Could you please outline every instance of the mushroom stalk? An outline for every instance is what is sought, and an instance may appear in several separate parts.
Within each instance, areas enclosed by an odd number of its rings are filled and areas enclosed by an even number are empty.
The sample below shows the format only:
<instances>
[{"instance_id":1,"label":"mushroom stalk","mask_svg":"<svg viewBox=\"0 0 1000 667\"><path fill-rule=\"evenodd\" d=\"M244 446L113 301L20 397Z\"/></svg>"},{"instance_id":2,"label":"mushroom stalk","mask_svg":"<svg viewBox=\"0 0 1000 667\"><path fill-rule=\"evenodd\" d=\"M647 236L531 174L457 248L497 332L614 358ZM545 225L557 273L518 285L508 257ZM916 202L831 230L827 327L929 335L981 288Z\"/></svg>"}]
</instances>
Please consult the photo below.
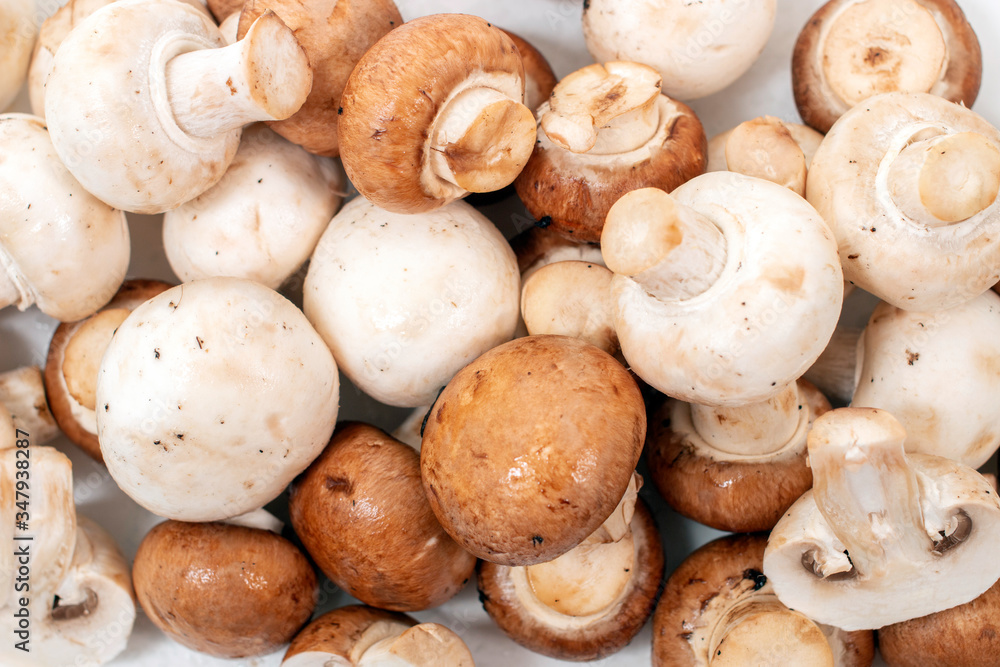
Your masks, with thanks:
<instances>
[{"instance_id":1,"label":"mushroom stalk","mask_svg":"<svg viewBox=\"0 0 1000 667\"><path fill-rule=\"evenodd\" d=\"M424 623L412 627L398 634L392 634L372 644L361 654L356 663L358 667L408 667L426 664L429 659L434 664L444 665L448 667L462 667L473 664L471 655L468 648L457 634L446 627L435 623Z\"/></svg>"},{"instance_id":2,"label":"mushroom stalk","mask_svg":"<svg viewBox=\"0 0 1000 667\"><path fill-rule=\"evenodd\" d=\"M281 120L289 117L301 107L312 87L312 72L304 52L293 34L276 14L268 12L255 22L243 39L236 43L219 49L197 49L177 55L166 63L165 77L168 100L178 126L188 134L203 138L212 138L256 121Z\"/></svg>"},{"instance_id":3,"label":"mushroom stalk","mask_svg":"<svg viewBox=\"0 0 1000 667\"><path fill-rule=\"evenodd\" d=\"M766 400L735 407L714 407L691 403L691 415L694 426L699 435L711 446L726 453L743 456L751 456L768 454L781 450L795 434L799 428L803 405L797 383L793 381L782 387L780 392Z\"/></svg>"},{"instance_id":4,"label":"mushroom stalk","mask_svg":"<svg viewBox=\"0 0 1000 667\"><path fill-rule=\"evenodd\" d=\"M761 592L752 594L729 609L719 621L710 639L708 664L714 667L725 667L730 665L755 664L795 664L834 667L833 652L820 627L806 616L783 605L774 594ZM759 656L766 659L759 663L749 658Z\"/></svg>"},{"instance_id":5,"label":"mushroom stalk","mask_svg":"<svg viewBox=\"0 0 1000 667\"><path fill-rule=\"evenodd\" d=\"M734 129L726 143L725 152L728 170L771 181L788 188L801 196L805 196L807 165L805 154L786 126L777 118L765 116L741 124Z\"/></svg>"}]
</instances>

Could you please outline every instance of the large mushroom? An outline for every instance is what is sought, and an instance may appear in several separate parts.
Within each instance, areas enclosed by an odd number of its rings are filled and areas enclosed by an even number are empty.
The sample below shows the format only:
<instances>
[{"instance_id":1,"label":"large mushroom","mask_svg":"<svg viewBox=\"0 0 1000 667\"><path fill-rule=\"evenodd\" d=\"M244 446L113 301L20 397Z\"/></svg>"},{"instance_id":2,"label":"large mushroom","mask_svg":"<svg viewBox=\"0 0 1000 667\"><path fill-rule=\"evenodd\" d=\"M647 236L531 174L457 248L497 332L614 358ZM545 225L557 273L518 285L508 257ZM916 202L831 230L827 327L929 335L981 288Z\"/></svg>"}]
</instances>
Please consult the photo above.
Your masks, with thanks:
<instances>
[{"instance_id":1,"label":"large mushroom","mask_svg":"<svg viewBox=\"0 0 1000 667\"><path fill-rule=\"evenodd\" d=\"M35 16L35 3L30 0L0 0L0 35L4 35L3 46L0 50L0 112L4 111L13 101L26 79L33 46L39 33Z\"/></svg>"}]
</instances>

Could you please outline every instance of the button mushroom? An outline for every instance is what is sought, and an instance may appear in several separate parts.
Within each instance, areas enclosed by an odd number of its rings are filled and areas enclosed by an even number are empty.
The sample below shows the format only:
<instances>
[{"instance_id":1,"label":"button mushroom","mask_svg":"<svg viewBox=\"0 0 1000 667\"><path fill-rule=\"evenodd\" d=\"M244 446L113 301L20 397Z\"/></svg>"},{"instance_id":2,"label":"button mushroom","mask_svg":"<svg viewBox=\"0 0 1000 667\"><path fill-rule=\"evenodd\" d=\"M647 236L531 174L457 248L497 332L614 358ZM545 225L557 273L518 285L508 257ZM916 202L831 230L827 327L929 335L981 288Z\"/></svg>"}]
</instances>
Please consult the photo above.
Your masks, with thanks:
<instances>
[{"instance_id":1,"label":"button mushroom","mask_svg":"<svg viewBox=\"0 0 1000 667\"><path fill-rule=\"evenodd\" d=\"M800 114L807 124L826 134L838 118L852 107L873 95L897 91L933 94L971 108L978 94L982 70L982 59L978 39L955 0L830 0L814 13L800 33L793 53L792 76L795 101Z\"/></svg>"},{"instance_id":2,"label":"button mushroom","mask_svg":"<svg viewBox=\"0 0 1000 667\"><path fill-rule=\"evenodd\" d=\"M538 109L539 124L538 143L527 165L514 186L531 215L550 224L550 228L579 242L598 242L606 215L614 202L627 192L647 186L671 190L705 171L707 145L703 128L691 108L660 94L661 77L651 68L635 63L617 61L585 67L560 81L547 102Z\"/></svg>"},{"instance_id":3,"label":"button mushroom","mask_svg":"<svg viewBox=\"0 0 1000 667\"><path fill-rule=\"evenodd\" d=\"M816 421L807 441L815 486L794 504L771 532L762 567L781 602L815 620L847 630L872 629L926 615L965 603L986 592L1000 577L1000 560L994 556L994 545L1000 537L1000 501L990 484L974 470L944 458L920 454L904 455L905 430L888 412L866 408L844 408L827 413Z\"/></svg>"},{"instance_id":4,"label":"button mushroom","mask_svg":"<svg viewBox=\"0 0 1000 667\"><path fill-rule=\"evenodd\" d=\"M32 444L41 445L59 436L59 430L46 398L46 388L44 384L41 370L33 365L0 374L0 402L11 415L14 428L30 433Z\"/></svg>"},{"instance_id":5,"label":"button mushroom","mask_svg":"<svg viewBox=\"0 0 1000 667\"><path fill-rule=\"evenodd\" d=\"M26 78L33 47L38 33L37 24L34 17L35 3L28 0L1 0L0 5L0 34L4 35L3 47L0 51L0 111L7 109L19 92Z\"/></svg>"}]
</instances>

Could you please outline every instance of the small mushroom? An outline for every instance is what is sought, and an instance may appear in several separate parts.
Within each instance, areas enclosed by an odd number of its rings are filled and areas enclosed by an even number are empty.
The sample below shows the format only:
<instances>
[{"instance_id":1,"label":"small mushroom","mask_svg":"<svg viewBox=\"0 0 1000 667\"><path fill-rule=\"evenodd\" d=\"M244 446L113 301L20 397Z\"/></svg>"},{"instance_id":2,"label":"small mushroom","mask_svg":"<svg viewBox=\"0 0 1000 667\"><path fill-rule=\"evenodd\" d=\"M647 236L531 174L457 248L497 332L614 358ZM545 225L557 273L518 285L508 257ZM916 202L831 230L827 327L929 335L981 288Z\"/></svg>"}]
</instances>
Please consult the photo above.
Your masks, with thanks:
<instances>
[{"instance_id":1,"label":"small mushroom","mask_svg":"<svg viewBox=\"0 0 1000 667\"><path fill-rule=\"evenodd\" d=\"M461 545L479 558L510 567L551 561L581 543L604 522L624 495L639 457L645 435L645 411L640 391L626 369L608 354L580 340L561 336L533 336L515 340L490 350L458 372L438 398L427 419L421 450L422 479L432 508L445 530Z\"/></svg>"},{"instance_id":2,"label":"small mushroom","mask_svg":"<svg viewBox=\"0 0 1000 667\"><path fill-rule=\"evenodd\" d=\"M548 221L550 228L579 242L598 242L608 209L625 193L642 187L656 187L669 191L705 171L707 144L702 125L689 107L660 94L661 78L652 68L636 63L615 61L586 67L561 80L546 103L538 109L539 125L538 142L527 165L514 184L518 194L534 219Z\"/></svg>"},{"instance_id":3,"label":"small mushroom","mask_svg":"<svg viewBox=\"0 0 1000 667\"><path fill-rule=\"evenodd\" d=\"M417 623L414 619L403 614L357 605L351 605L331 611L313 621L295 638L284 657L281 667L383 667L474 667L474 661L468 648L459 636L445 626L435 623Z\"/></svg>"},{"instance_id":4,"label":"small mushroom","mask_svg":"<svg viewBox=\"0 0 1000 667\"><path fill-rule=\"evenodd\" d=\"M892 92L929 93L971 108L979 92L982 70L982 59L978 38L955 0L830 0L814 13L802 30L795 45L792 63L793 90L799 113L807 124L824 133L828 132L836 120L853 106L874 95Z\"/></svg>"},{"instance_id":5,"label":"small mushroom","mask_svg":"<svg viewBox=\"0 0 1000 667\"><path fill-rule=\"evenodd\" d=\"M601 527L574 549L551 561L528 566L509 567L482 561L478 577L481 600L486 611L502 630L516 642L536 652L562 660L597 660L619 651L634 638L651 614L663 578L664 558L659 534L650 511L637 496L642 478L636 475L615 511Z\"/></svg>"},{"instance_id":6,"label":"small mushroom","mask_svg":"<svg viewBox=\"0 0 1000 667\"><path fill-rule=\"evenodd\" d=\"M921 454L904 455L905 430L888 412L867 408L841 408L817 419L807 439L814 484L789 510L770 534L762 568L781 602L819 622L848 630L872 629L926 615L969 602L989 589L1000 577L1000 559L996 559L994 546L1000 537L1000 501L990 484L975 470L941 457Z\"/></svg>"},{"instance_id":7,"label":"small mushroom","mask_svg":"<svg viewBox=\"0 0 1000 667\"><path fill-rule=\"evenodd\" d=\"M304 286L304 311L331 348L341 370L364 392L385 404L408 407L430 404L455 373L480 354L512 338L518 319L519 281L515 256L495 225L463 201L419 215L392 214L359 196L344 206L325 231L313 255Z\"/></svg>"},{"instance_id":8,"label":"small mushroom","mask_svg":"<svg viewBox=\"0 0 1000 667\"><path fill-rule=\"evenodd\" d=\"M348 177L362 195L381 207L401 214L433 210L471 192L492 192L512 183L531 155L535 140L534 114L524 105L524 67L517 48L508 35L483 19L467 15L441 14L412 19L382 38L357 62L341 98L342 112L339 122L341 154Z\"/></svg>"},{"instance_id":9,"label":"small mushroom","mask_svg":"<svg viewBox=\"0 0 1000 667\"><path fill-rule=\"evenodd\" d=\"M510 244L517 258L522 284L528 280L534 272L551 263L563 261L579 261L603 265L603 259L599 245L595 243L581 243L548 229L534 225L510 239Z\"/></svg>"},{"instance_id":10,"label":"small mushroom","mask_svg":"<svg viewBox=\"0 0 1000 667\"><path fill-rule=\"evenodd\" d=\"M33 46L39 33L35 16L35 3L28 0L0 0L0 35L4 36L3 47L0 51L0 111L7 109L15 99L26 79Z\"/></svg>"},{"instance_id":11,"label":"small mushroom","mask_svg":"<svg viewBox=\"0 0 1000 667\"><path fill-rule=\"evenodd\" d=\"M0 373L0 403L11 413L13 427L29 433L33 445L42 445L59 435L59 428L46 398L46 391L41 370L35 366L28 366L11 371Z\"/></svg>"},{"instance_id":12,"label":"small mushroom","mask_svg":"<svg viewBox=\"0 0 1000 667\"><path fill-rule=\"evenodd\" d=\"M764 535L730 535L713 540L690 554L668 579L654 617L652 663L654 667L699 667L736 665L799 665L839 667L869 667L874 659L874 634L867 630L848 632L815 622L799 611L789 609L776 598L771 581L760 571L767 540Z\"/></svg>"},{"instance_id":13,"label":"small mushroom","mask_svg":"<svg viewBox=\"0 0 1000 667\"><path fill-rule=\"evenodd\" d=\"M291 542L269 531L219 523L187 523L167 521L154 527L140 542L133 566L133 576L137 598L150 620L170 638L191 649L219 657L232 658L266 655L287 644L308 621L317 602L317 581L309 561Z\"/></svg>"},{"instance_id":14,"label":"small mushroom","mask_svg":"<svg viewBox=\"0 0 1000 667\"><path fill-rule=\"evenodd\" d=\"M775 24L777 0L702 0L696 3L685 0L590 0L584 3L583 30L588 49L598 63L618 59L635 61L655 68L663 78L665 95L686 101L711 95L730 85L750 69L765 47Z\"/></svg>"},{"instance_id":15,"label":"small mushroom","mask_svg":"<svg viewBox=\"0 0 1000 667\"><path fill-rule=\"evenodd\" d=\"M889 93L871 98L845 113L824 139L810 166L806 197L822 215L837 238L846 279L898 308L928 312L954 307L987 290L1000 279L1000 203L996 202L1000 183L1000 132L975 112L930 94Z\"/></svg>"},{"instance_id":16,"label":"small mushroom","mask_svg":"<svg viewBox=\"0 0 1000 667\"><path fill-rule=\"evenodd\" d=\"M477 559L457 545L440 526L425 497L421 482L419 453L374 427L354 422L340 424L327 448L292 486L289 503L292 524L308 553L332 582L365 604L394 611L417 611L442 604L459 592L473 574Z\"/></svg>"},{"instance_id":17,"label":"small mushroom","mask_svg":"<svg viewBox=\"0 0 1000 667\"><path fill-rule=\"evenodd\" d=\"M524 103L530 110L535 111L551 94L558 81L550 65L542 53L522 37L508 30L503 30L516 46L524 64L525 78L525 98Z\"/></svg>"}]
</instances>

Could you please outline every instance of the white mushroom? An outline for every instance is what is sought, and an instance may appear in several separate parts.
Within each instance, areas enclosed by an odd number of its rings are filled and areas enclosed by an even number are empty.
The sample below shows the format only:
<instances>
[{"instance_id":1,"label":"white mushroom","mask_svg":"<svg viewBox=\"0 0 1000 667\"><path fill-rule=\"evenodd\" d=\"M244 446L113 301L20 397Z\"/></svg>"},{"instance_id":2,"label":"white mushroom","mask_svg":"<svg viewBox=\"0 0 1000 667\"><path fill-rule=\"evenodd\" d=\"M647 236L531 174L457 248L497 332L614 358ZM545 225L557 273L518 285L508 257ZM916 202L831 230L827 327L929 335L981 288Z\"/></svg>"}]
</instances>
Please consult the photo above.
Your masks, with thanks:
<instances>
[{"instance_id":1,"label":"white mushroom","mask_svg":"<svg viewBox=\"0 0 1000 667\"><path fill-rule=\"evenodd\" d=\"M38 367L29 366L0 374L0 403L11 413L13 426L29 434L34 445L42 445L59 435L59 431L46 399L46 389L43 382L41 371Z\"/></svg>"},{"instance_id":2,"label":"white mushroom","mask_svg":"<svg viewBox=\"0 0 1000 667\"><path fill-rule=\"evenodd\" d=\"M32 51L38 32L38 27L35 17L35 3L31 0L0 0L0 35L4 35L0 49L0 111L4 110L11 104L23 85L27 74Z\"/></svg>"}]
</instances>

